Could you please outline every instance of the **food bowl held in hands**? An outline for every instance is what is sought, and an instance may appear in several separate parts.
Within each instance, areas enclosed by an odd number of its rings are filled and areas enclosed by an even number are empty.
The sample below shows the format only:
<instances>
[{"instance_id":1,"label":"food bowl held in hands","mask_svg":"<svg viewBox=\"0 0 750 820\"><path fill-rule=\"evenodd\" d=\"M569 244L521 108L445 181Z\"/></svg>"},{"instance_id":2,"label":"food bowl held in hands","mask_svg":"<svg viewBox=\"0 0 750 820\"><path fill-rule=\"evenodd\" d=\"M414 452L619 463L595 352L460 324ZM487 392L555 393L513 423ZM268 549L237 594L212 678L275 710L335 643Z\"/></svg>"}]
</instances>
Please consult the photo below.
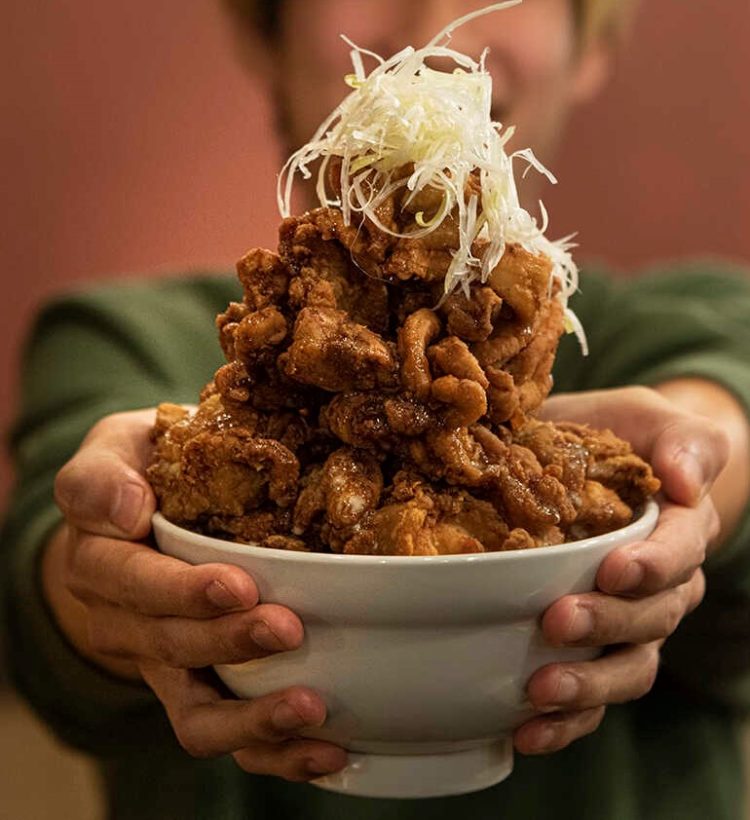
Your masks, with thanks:
<instances>
[{"instance_id":1,"label":"food bowl held in hands","mask_svg":"<svg viewBox=\"0 0 750 820\"><path fill-rule=\"evenodd\" d=\"M321 787L354 795L385 797L429 797L464 793L492 786L511 774L513 759L511 731L534 714L525 698L525 685L534 671L551 662L585 660L598 654L594 648L553 648L544 642L539 626L540 616L551 603L566 594L593 590L598 566L611 549L648 537L658 518L658 505L650 500L633 523L615 532L558 546L515 551L443 556L387 557L294 552L242 545L204 536L174 525L157 513L153 519L157 541L162 552L194 564L222 562L240 566L255 579L262 601L283 604L298 614L305 625L305 641L299 649L246 663L216 667L220 677L238 697L251 698L293 685L311 686L325 698L329 714L325 726L305 734L330 741L350 749L350 765L341 772L314 781Z\"/></svg>"}]
</instances>

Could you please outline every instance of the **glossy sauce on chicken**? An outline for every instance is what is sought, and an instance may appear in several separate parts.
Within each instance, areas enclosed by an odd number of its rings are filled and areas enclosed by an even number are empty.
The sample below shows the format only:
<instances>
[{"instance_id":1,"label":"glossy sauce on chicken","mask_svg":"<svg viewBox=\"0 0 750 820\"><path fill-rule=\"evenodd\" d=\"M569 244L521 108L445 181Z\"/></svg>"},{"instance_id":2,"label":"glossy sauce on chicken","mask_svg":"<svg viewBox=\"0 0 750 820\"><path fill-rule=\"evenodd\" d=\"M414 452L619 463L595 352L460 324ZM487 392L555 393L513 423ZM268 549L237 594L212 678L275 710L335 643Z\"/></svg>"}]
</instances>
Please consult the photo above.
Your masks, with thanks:
<instances>
[{"instance_id":1,"label":"glossy sauce on chicken","mask_svg":"<svg viewBox=\"0 0 750 820\"><path fill-rule=\"evenodd\" d=\"M208 535L277 548L391 555L455 554L549 546L613 530L631 522L634 510L659 488L650 468L611 432L540 421L534 415L551 389L551 371L565 319L549 259L511 244L488 277L446 296L443 283L457 240L455 221L447 218L436 233L420 238L401 237L414 208L436 208L427 195L405 207L398 192L380 207L379 226L364 217L346 225L339 209L324 207L282 222L278 253L254 249L237 264L244 297L216 318L226 362L203 392L197 413L162 404L154 431L155 457L148 474L167 519ZM478 242L473 252L480 258L484 247Z\"/></svg>"}]
</instances>

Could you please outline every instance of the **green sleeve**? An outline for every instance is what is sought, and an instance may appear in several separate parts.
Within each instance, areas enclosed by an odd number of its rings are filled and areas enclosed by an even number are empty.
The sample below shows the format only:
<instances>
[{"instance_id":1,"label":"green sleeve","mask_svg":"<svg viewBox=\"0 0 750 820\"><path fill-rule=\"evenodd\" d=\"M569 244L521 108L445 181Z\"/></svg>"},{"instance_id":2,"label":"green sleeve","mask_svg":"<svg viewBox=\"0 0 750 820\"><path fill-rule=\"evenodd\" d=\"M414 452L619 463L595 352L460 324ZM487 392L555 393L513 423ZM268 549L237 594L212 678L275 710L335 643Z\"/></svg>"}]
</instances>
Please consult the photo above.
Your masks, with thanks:
<instances>
[{"instance_id":1,"label":"green sleeve","mask_svg":"<svg viewBox=\"0 0 750 820\"><path fill-rule=\"evenodd\" d=\"M108 413L157 405L161 401L193 402L219 363L220 353L213 322L214 314L237 296L235 283L227 277L196 276L186 279L112 286L58 300L42 311L30 338L23 360L20 415L11 435L11 449L16 463L16 483L0 538L0 578L3 585L4 647L11 675L25 697L64 741L84 749L104 753L109 743L119 744L153 731L163 721L147 688L114 680L79 657L66 642L45 607L38 584L38 564L42 546L61 518L52 500L55 472L70 458L91 426Z\"/></svg>"},{"instance_id":2,"label":"green sleeve","mask_svg":"<svg viewBox=\"0 0 750 820\"><path fill-rule=\"evenodd\" d=\"M596 273L582 275L581 294L570 303L586 328L591 355L582 357L572 336L563 340L555 371L556 391L575 391L635 384L653 385L677 377L701 377L721 384L737 398L750 419L750 279L746 273L714 263L696 263L621 281ZM707 591L705 601L666 644L663 655L665 671L695 694L745 710L750 709L750 505L735 532L706 563Z\"/></svg>"}]
</instances>

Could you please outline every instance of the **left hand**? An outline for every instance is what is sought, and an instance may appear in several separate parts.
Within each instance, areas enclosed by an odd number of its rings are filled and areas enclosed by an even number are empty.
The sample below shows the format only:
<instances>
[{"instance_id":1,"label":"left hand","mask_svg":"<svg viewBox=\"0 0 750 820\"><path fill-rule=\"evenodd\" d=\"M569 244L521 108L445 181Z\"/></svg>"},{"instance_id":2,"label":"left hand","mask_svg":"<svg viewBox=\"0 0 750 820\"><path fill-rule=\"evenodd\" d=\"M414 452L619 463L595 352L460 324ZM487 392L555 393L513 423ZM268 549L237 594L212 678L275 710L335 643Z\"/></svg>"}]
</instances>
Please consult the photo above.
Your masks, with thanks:
<instances>
[{"instance_id":1,"label":"left hand","mask_svg":"<svg viewBox=\"0 0 750 820\"><path fill-rule=\"evenodd\" d=\"M596 579L598 591L566 596L549 607L542 618L542 631L547 641L554 646L614 647L598 659L586 662L550 664L536 671L527 684L527 694L533 707L544 714L525 722L514 734L515 748L523 754L541 754L557 751L598 728L608 704L625 702L644 696L655 682L662 643L703 599L705 579L701 568L708 549L719 533L719 518L709 492L728 459L730 444L720 428L702 416L687 412L648 388L636 387L555 397L547 402L543 414L546 419L585 422L596 428L608 428L632 444L635 451L650 464L662 482L661 513L656 529L648 539L613 550L600 565Z\"/></svg>"}]
</instances>

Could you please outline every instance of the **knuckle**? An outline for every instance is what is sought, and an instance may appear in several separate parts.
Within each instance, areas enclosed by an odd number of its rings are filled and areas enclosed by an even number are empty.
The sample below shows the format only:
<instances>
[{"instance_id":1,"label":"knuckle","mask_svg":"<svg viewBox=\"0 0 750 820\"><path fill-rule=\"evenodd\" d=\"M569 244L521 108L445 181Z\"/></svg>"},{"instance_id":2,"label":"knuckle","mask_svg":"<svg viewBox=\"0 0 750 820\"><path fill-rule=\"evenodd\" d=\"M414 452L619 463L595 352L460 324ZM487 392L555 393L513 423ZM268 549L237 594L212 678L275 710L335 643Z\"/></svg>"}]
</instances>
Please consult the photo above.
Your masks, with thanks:
<instances>
[{"instance_id":1,"label":"knuckle","mask_svg":"<svg viewBox=\"0 0 750 820\"><path fill-rule=\"evenodd\" d=\"M635 385L623 388L624 398L634 403L640 405L653 402L655 395L655 391L647 387L640 385Z\"/></svg>"},{"instance_id":2,"label":"knuckle","mask_svg":"<svg viewBox=\"0 0 750 820\"><path fill-rule=\"evenodd\" d=\"M594 640L597 644L618 642L626 626L626 619L617 606L613 606L609 598L596 596L592 598L590 605L587 605L588 613L591 619L591 632L587 644Z\"/></svg>"},{"instance_id":3,"label":"knuckle","mask_svg":"<svg viewBox=\"0 0 750 820\"><path fill-rule=\"evenodd\" d=\"M219 628L213 637L215 654L224 658L225 662L249 660L252 653L253 645L252 637L249 625L243 618L231 618L224 624L219 624Z\"/></svg>"},{"instance_id":4,"label":"knuckle","mask_svg":"<svg viewBox=\"0 0 750 820\"><path fill-rule=\"evenodd\" d=\"M138 564L140 558L140 554L136 552L127 556L122 565L120 573L118 597L121 604L127 609L137 611L138 607L139 594L138 596L139 579Z\"/></svg>"},{"instance_id":5,"label":"knuckle","mask_svg":"<svg viewBox=\"0 0 750 820\"><path fill-rule=\"evenodd\" d=\"M181 663L181 653L175 645L174 641L160 625L154 625L151 631L150 642L150 649L153 656L167 666L174 668L181 668L184 664Z\"/></svg>"}]
</instances>

